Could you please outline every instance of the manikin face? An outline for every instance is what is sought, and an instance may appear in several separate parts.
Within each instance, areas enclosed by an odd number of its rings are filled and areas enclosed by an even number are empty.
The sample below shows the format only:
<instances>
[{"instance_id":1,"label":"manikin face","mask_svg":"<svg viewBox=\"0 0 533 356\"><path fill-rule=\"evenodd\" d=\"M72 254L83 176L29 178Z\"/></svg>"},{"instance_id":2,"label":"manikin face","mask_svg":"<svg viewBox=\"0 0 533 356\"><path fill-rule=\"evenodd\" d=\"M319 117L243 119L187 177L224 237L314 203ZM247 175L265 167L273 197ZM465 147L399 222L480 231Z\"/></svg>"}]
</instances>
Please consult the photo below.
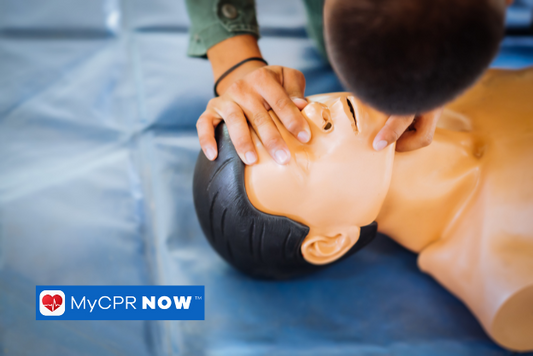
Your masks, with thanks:
<instances>
[{"instance_id":1,"label":"manikin face","mask_svg":"<svg viewBox=\"0 0 533 356\"><path fill-rule=\"evenodd\" d=\"M301 144L286 130L274 113L270 112L291 153L291 161L286 165L278 165L269 155L254 133L253 137L258 153L258 163L245 169L245 184L249 199L256 208L266 213L286 216L309 227L310 231L302 246L302 254L309 263L324 264L338 259L356 243L359 237L360 227L370 224L377 216L387 192L390 182L395 146L391 145L378 153L372 147L373 139L386 122L387 116L376 111L365 105L348 93L334 93L309 97L309 103L302 113L311 126L312 138L308 144Z\"/></svg>"}]
</instances>

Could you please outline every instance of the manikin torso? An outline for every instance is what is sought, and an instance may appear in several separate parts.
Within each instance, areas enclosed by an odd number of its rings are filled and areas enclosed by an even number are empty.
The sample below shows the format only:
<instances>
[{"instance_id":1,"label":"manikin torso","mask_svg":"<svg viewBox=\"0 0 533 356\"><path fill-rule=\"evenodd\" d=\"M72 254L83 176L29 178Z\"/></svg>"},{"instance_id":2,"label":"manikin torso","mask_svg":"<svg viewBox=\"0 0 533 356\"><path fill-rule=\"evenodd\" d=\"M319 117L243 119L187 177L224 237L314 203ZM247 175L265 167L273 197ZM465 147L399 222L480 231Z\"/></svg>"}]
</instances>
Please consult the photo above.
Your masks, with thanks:
<instances>
[{"instance_id":1,"label":"manikin torso","mask_svg":"<svg viewBox=\"0 0 533 356\"><path fill-rule=\"evenodd\" d=\"M515 72L503 71L491 71L472 89L446 108L440 126L451 130L438 130L433 143L428 148L395 155L394 171L388 195L377 218L379 229L404 246L420 254L418 261L420 268L431 275L466 303L488 332L502 345L519 350L533 350L533 69Z\"/></svg>"},{"instance_id":2,"label":"manikin torso","mask_svg":"<svg viewBox=\"0 0 533 356\"><path fill-rule=\"evenodd\" d=\"M292 138L275 117L276 122L292 153L291 162L288 166L277 166L254 135L259 157L259 163L245 168L245 183L250 202L260 210L277 215L284 215L311 227L302 249L303 256L311 263L323 264L339 258L357 241L359 227L376 220L380 231L412 251L419 253L419 266L467 304L489 334L501 345L516 350L533 350L533 68L520 71L490 71L471 89L445 108L431 145L425 148L405 153L395 153L393 145L380 152L373 152L371 145L372 139L385 122L386 116L375 112L345 92L309 97L311 104L302 112L312 124L313 137L308 148ZM321 119L329 115L337 133L325 132ZM349 100L353 105L355 122L346 119L351 118ZM330 108L325 115L320 108Z\"/></svg>"}]
</instances>

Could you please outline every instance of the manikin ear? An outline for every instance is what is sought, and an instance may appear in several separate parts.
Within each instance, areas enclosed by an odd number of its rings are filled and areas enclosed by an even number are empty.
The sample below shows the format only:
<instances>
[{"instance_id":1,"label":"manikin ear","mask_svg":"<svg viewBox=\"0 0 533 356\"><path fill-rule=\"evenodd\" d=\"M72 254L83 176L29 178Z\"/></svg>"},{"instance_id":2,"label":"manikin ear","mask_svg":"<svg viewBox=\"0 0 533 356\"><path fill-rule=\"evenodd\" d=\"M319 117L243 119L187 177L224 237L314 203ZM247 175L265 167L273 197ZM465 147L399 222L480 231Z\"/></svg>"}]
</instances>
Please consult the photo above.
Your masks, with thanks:
<instances>
[{"instance_id":1,"label":"manikin ear","mask_svg":"<svg viewBox=\"0 0 533 356\"><path fill-rule=\"evenodd\" d=\"M353 226L344 231L332 237L323 236L314 234L312 228L301 247L302 255L307 262L317 265L321 265L330 263L340 258L351 249L358 240L360 235L360 228L356 226Z\"/></svg>"}]
</instances>

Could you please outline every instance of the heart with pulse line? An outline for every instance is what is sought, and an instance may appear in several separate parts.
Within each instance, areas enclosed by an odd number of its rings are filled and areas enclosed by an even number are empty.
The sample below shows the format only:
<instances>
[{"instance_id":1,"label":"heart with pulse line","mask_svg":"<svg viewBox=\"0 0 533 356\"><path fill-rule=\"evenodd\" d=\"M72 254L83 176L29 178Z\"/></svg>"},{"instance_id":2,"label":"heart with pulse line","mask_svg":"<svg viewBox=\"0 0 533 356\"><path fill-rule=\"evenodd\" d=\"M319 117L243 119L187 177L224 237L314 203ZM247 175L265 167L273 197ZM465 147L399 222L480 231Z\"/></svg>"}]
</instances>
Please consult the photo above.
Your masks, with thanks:
<instances>
[{"instance_id":1,"label":"heart with pulse line","mask_svg":"<svg viewBox=\"0 0 533 356\"><path fill-rule=\"evenodd\" d=\"M42 304L48 309L53 312L61 306L63 302L62 298L60 295L56 295L52 296L49 294L42 296Z\"/></svg>"}]
</instances>

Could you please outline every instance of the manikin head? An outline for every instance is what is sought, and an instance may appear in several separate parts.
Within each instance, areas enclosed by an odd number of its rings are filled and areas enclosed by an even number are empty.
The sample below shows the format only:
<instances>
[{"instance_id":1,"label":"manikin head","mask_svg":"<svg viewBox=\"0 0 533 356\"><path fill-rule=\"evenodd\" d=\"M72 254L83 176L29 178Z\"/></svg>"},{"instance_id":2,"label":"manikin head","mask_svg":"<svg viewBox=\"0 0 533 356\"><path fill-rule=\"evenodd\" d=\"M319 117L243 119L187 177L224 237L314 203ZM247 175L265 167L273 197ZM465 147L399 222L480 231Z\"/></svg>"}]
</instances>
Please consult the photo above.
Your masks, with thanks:
<instances>
[{"instance_id":1,"label":"manikin head","mask_svg":"<svg viewBox=\"0 0 533 356\"><path fill-rule=\"evenodd\" d=\"M324 35L329 59L338 76L348 90L366 103L383 112L400 115L423 113L444 105L472 85L488 66L496 54L504 32L505 0L326 0L324 8Z\"/></svg>"},{"instance_id":2,"label":"manikin head","mask_svg":"<svg viewBox=\"0 0 533 356\"><path fill-rule=\"evenodd\" d=\"M352 254L371 240L376 232L375 220L387 192L392 172L394 144L377 153L372 147L372 141L388 117L374 110L346 92L310 97L310 103L302 112L312 129L312 140L306 144L301 144L284 127L273 113L271 114L292 154L289 164L279 165L273 161L258 139L254 137L259 160L256 164L245 168L236 154L224 127L218 128L219 157L212 163L200 153L195 172L194 183L195 207L204 232L217 252L239 269L256 276L275 278L289 277L312 271Z\"/></svg>"}]
</instances>

